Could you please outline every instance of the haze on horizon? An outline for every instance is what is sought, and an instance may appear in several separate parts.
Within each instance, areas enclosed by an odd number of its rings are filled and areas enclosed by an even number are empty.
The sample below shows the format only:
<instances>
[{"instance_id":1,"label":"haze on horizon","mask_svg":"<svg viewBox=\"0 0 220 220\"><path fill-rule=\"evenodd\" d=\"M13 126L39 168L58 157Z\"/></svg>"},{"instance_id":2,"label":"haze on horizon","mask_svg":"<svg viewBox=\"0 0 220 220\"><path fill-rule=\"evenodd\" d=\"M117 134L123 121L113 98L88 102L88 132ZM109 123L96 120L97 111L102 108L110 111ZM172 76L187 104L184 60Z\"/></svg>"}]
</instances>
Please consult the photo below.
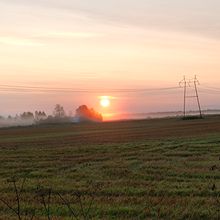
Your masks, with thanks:
<instances>
[{"instance_id":1,"label":"haze on horizon","mask_svg":"<svg viewBox=\"0 0 220 220\"><path fill-rule=\"evenodd\" d=\"M202 84L220 87L220 78L219 74L220 66L219 58L220 54L220 2L216 0L209 1L205 0L189 0L181 1L169 0L165 1L159 0L112 0L108 1L98 0L14 0L1 0L0 5L0 68L1 80L0 84L15 85L79 88L88 89L148 88L176 87L184 74L191 78L196 73ZM86 104L104 113L119 112L145 112L175 110L181 110L181 90L177 92L167 92L132 94L84 94L46 93L34 91L30 93L0 91L0 100L1 109L0 114L13 114L28 110L32 111L41 109L47 111L51 111L56 103L63 104L67 110L73 110L81 104ZM218 95L202 94L202 108L220 108L218 101ZM106 95L114 97L108 110L100 108L98 97Z\"/></svg>"}]
</instances>

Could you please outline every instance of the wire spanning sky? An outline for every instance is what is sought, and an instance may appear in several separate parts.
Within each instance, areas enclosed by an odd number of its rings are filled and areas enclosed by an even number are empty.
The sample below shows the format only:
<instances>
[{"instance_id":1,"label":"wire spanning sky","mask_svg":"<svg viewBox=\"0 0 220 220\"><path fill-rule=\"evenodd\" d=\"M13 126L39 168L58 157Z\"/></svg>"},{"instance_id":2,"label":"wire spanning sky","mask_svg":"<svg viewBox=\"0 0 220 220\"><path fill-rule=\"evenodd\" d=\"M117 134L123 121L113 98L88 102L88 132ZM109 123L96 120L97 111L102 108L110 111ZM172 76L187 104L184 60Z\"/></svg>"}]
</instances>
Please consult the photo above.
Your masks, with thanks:
<instances>
[{"instance_id":1,"label":"wire spanning sky","mask_svg":"<svg viewBox=\"0 0 220 220\"><path fill-rule=\"evenodd\" d=\"M74 109L80 104L87 104L92 107L99 108L97 96L107 95L116 97L109 111L114 112L140 112L178 110L181 106L181 90L163 91L148 91L157 88L176 88L183 75L191 77L197 74L200 82L219 88L220 84L219 72L220 68L220 15L219 11L220 5L219 0L187 0L183 1L169 0L111 0L107 1L95 0L0 0L0 85L12 85L16 87L8 89L0 87L0 114L14 113L26 110L43 109L50 111L56 103L61 103L68 109ZM207 108L220 108L218 101L218 91L202 88L202 103ZM56 88L65 88L66 92L57 92ZM53 91L47 92L51 87ZM141 90L149 90L142 93Z\"/></svg>"}]
</instances>

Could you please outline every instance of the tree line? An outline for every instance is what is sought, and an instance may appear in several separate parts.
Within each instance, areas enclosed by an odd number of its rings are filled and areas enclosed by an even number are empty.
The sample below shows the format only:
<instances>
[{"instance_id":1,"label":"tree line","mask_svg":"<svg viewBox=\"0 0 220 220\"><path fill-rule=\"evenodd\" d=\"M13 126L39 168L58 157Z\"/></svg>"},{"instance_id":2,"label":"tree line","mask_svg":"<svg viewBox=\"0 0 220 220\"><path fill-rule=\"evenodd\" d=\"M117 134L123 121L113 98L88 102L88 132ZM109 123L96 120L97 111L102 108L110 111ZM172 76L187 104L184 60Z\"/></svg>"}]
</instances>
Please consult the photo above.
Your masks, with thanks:
<instances>
[{"instance_id":1,"label":"tree line","mask_svg":"<svg viewBox=\"0 0 220 220\"><path fill-rule=\"evenodd\" d=\"M66 112L63 106L59 104L56 104L54 108L53 113L49 115L46 114L45 111L41 111L29 112L31 111L23 112L22 114L14 116L9 115L7 118L0 116L0 125L4 126L23 125L40 124L53 123L68 123L73 122L77 123L84 122L102 122L103 118L101 114L97 112L92 108L87 107L89 106L83 105L79 106L75 111L75 115L74 116L66 114Z\"/></svg>"}]
</instances>

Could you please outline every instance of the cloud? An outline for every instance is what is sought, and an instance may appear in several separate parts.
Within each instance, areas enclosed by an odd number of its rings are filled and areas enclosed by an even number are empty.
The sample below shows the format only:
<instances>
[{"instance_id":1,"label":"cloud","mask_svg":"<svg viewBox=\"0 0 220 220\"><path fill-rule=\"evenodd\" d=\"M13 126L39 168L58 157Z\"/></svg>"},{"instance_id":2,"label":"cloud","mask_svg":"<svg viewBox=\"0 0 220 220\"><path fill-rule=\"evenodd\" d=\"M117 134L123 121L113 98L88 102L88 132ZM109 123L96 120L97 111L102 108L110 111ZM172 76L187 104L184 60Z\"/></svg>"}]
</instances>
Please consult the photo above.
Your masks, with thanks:
<instances>
[{"instance_id":1,"label":"cloud","mask_svg":"<svg viewBox=\"0 0 220 220\"><path fill-rule=\"evenodd\" d=\"M220 13L219 15L220 0L214 0L210 1L204 0L187 0L183 1L171 0L114 0L107 1L99 0L61 0L15 0L11 1L5 0L1 0L7 4L11 4L24 5L30 7L33 11L37 6L48 10L48 14L53 14L53 9L60 13L73 14L83 14L85 18L104 24L110 24L116 26L134 26L149 30L150 29L158 30L166 32L167 31L183 33L184 32L205 37L215 38L215 39L220 37ZM81 33L82 37L87 36ZM73 37L80 37L78 35Z\"/></svg>"},{"instance_id":2,"label":"cloud","mask_svg":"<svg viewBox=\"0 0 220 220\"><path fill-rule=\"evenodd\" d=\"M75 1L71 1L66 0L62 6L60 3L60 7L73 13L78 12L82 13L89 18L93 19L106 24L111 24L120 26L122 25L139 27L148 30L150 29L163 31L185 33L207 37L216 38L220 38L220 16L219 12L220 2L219 0L213 0L209 2L206 0L187 0L183 1L169 0L165 1L161 0L115 0L107 1L93 0L91 5L91 0Z\"/></svg>"},{"instance_id":3,"label":"cloud","mask_svg":"<svg viewBox=\"0 0 220 220\"><path fill-rule=\"evenodd\" d=\"M86 38L94 38L102 36L102 34L90 32L48 32L50 33L46 33L39 36L40 37L62 38L81 38L79 39Z\"/></svg>"},{"instance_id":4,"label":"cloud","mask_svg":"<svg viewBox=\"0 0 220 220\"><path fill-rule=\"evenodd\" d=\"M43 46L43 44L32 40L30 39L25 38L13 37L0 37L0 44L3 44L17 46L25 46L32 47L39 46Z\"/></svg>"},{"instance_id":5,"label":"cloud","mask_svg":"<svg viewBox=\"0 0 220 220\"><path fill-rule=\"evenodd\" d=\"M161 31L184 32L189 32L187 33L215 38L220 37L220 16L219 12L220 2L219 0L213 0L209 2L206 0L187 0L183 1L169 0L166 1L162 0L110 0L112 1L94 0L84 0L80 1L76 0L53 1L47 0L48 5L52 5L60 9L65 10L71 13L81 13L85 15L85 17L96 20L97 22L119 26L123 25L128 26L134 26L146 29L157 29Z\"/></svg>"}]
</instances>

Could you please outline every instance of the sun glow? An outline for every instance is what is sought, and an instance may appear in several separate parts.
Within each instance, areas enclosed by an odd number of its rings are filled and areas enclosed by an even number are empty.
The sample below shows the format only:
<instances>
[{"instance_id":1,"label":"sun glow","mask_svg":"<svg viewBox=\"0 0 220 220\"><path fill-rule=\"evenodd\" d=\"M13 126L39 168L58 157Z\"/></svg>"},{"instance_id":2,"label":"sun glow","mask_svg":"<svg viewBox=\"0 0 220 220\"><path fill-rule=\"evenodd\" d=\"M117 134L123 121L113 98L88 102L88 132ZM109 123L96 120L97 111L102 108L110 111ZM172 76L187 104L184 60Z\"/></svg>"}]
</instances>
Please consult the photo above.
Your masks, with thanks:
<instances>
[{"instance_id":1,"label":"sun glow","mask_svg":"<svg viewBox=\"0 0 220 220\"><path fill-rule=\"evenodd\" d=\"M100 99L100 105L105 108L109 107L110 105L110 98L107 96L101 96Z\"/></svg>"}]
</instances>

